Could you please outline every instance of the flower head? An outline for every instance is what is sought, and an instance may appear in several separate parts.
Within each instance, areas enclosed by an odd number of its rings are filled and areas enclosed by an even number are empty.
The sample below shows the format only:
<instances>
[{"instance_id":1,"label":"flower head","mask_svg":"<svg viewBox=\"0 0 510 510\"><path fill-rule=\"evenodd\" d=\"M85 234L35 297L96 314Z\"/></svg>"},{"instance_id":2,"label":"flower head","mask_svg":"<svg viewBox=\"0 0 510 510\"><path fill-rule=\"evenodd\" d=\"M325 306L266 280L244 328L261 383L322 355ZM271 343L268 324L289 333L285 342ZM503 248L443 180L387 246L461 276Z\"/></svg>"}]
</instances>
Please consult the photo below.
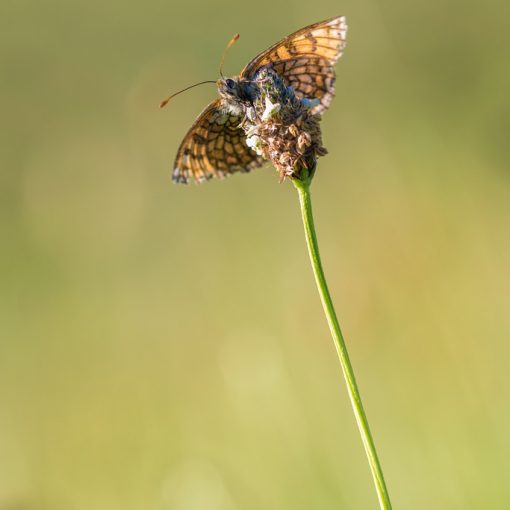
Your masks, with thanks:
<instances>
[{"instance_id":1,"label":"flower head","mask_svg":"<svg viewBox=\"0 0 510 510\"><path fill-rule=\"evenodd\" d=\"M281 77L270 69L264 69L258 74L256 82L258 86L259 92L252 105L247 108L245 119L242 125L247 137L247 143L254 151L265 159L270 160L279 172L281 180L288 178L303 180L307 176L313 175L318 157L325 155L327 151L322 144L320 125L320 115L313 113L311 109L318 104L318 100L311 100L297 97L294 90L291 86L286 86Z\"/></svg>"}]
</instances>

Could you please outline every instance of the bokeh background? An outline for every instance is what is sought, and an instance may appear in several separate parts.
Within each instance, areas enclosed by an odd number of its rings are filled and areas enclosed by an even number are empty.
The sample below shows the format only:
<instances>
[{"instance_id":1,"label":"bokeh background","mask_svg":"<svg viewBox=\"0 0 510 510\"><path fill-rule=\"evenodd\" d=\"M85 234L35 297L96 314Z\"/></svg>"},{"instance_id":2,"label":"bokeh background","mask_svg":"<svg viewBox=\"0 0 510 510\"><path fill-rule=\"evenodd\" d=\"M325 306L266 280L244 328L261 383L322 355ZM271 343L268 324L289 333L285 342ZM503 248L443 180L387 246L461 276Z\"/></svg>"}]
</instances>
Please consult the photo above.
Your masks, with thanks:
<instances>
[{"instance_id":1,"label":"bokeh background","mask_svg":"<svg viewBox=\"0 0 510 510\"><path fill-rule=\"evenodd\" d=\"M242 36L227 58L226 74L235 74L256 53L299 27L341 13L348 17L348 48L338 66L337 98L323 120L324 138L331 155L321 161L313 188L317 226L324 262L396 509L508 509L510 504L510 344L510 188L509 14L508 2L369 0L275 2L68 0L2 0L0 4L0 232L0 510L220 510L378 508L372 482L308 263L295 191L289 183L281 185L271 167L200 186L177 187L169 181L172 160L183 134L205 104L217 95L212 84L189 92L161 111L156 106L168 93L200 80L217 78L220 53L235 31Z\"/></svg>"}]
</instances>

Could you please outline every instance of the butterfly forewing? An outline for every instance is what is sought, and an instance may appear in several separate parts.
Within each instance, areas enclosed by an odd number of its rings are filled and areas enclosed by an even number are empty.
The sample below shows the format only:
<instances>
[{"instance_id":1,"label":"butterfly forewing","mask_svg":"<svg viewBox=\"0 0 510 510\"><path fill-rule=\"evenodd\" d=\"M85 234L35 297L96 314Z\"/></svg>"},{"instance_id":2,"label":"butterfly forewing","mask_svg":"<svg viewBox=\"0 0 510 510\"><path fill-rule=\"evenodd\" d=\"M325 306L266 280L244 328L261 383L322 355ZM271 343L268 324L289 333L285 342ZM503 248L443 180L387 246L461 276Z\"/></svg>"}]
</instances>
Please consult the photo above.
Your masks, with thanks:
<instances>
[{"instance_id":1,"label":"butterfly forewing","mask_svg":"<svg viewBox=\"0 0 510 510\"><path fill-rule=\"evenodd\" d=\"M333 66L342 54L345 44L347 27L343 16L333 18L307 26L288 36L255 57L241 72L241 77L253 79L263 67L270 66L286 80L288 84L294 87L298 95L311 99L320 99L320 104L314 109L318 113L324 111L329 105L334 95L335 72Z\"/></svg>"},{"instance_id":2,"label":"butterfly forewing","mask_svg":"<svg viewBox=\"0 0 510 510\"><path fill-rule=\"evenodd\" d=\"M207 108L202 112L186 135L179 148L174 165L173 180L179 183L188 183L191 177L197 182L202 182L214 177L222 178L229 174L236 172L247 172L254 168L263 164L263 160L247 146L245 134L239 126L242 118L227 111L222 105L222 99L217 99L209 104Z\"/></svg>"}]
</instances>

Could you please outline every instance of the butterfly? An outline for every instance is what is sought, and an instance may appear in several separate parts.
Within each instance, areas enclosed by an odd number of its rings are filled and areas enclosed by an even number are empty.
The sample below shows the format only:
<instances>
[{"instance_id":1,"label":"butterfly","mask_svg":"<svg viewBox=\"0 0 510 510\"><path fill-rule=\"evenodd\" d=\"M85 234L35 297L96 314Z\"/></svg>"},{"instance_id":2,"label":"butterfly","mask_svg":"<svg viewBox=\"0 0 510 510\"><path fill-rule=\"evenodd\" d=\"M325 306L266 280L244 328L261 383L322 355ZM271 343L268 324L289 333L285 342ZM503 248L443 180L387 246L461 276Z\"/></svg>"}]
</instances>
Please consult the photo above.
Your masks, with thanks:
<instances>
[{"instance_id":1,"label":"butterfly","mask_svg":"<svg viewBox=\"0 0 510 510\"><path fill-rule=\"evenodd\" d=\"M220 97L211 102L201 113L188 131L179 147L174 165L172 180L177 183L187 183L193 178L198 184L214 177L222 178L237 172L247 172L264 164L264 160L247 146L245 133L240 126L243 120L246 109L252 102L257 89L256 84L257 77L263 69L270 69L281 77L287 86L292 86L297 97L320 101L311 111L320 114L328 108L334 96L335 72L333 67L342 54L345 46L347 25L344 16L328 19L305 27L291 34L259 54L246 65L239 75L231 78L221 78L216 82Z\"/></svg>"}]
</instances>

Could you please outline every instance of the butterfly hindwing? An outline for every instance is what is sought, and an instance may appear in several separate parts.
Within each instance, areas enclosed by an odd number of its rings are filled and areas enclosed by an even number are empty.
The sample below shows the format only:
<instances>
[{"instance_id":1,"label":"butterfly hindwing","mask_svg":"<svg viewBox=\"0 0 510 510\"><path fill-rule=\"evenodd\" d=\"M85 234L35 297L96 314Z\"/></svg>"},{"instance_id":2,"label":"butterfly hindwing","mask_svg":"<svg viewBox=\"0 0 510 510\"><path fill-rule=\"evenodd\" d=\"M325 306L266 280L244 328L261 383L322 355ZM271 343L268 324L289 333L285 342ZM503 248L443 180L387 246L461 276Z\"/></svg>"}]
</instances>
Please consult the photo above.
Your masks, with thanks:
<instances>
[{"instance_id":1,"label":"butterfly hindwing","mask_svg":"<svg viewBox=\"0 0 510 510\"><path fill-rule=\"evenodd\" d=\"M253 79L262 68L270 66L292 86L298 94L310 99L318 99L322 102L314 109L318 113L323 111L329 106L334 94L335 72L333 67L342 54L344 48L347 28L344 16L330 19L307 26L288 36L258 55L241 71L241 78Z\"/></svg>"},{"instance_id":2,"label":"butterfly hindwing","mask_svg":"<svg viewBox=\"0 0 510 510\"><path fill-rule=\"evenodd\" d=\"M201 113L184 138L180 146L175 160L172 178L177 183L188 183L191 177L197 182L202 182L214 177L222 178L229 174L236 172L246 172L263 164L263 160L247 146L245 134L239 126L243 118L228 111L223 107L221 99L217 99L209 104L205 110Z\"/></svg>"},{"instance_id":3,"label":"butterfly hindwing","mask_svg":"<svg viewBox=\"0 0 510 510\"><path fill-rule=\"evenodd\" d=\"M334 96L335 73L333 68L328 61L322 58L297 58L288 60L276 62L271 66L275 71L286 80L287 84L293 87L297 97L302 98L317 99L321 102L311 111L318 114L328 108Z\"/></svg>"}]
</instances>

